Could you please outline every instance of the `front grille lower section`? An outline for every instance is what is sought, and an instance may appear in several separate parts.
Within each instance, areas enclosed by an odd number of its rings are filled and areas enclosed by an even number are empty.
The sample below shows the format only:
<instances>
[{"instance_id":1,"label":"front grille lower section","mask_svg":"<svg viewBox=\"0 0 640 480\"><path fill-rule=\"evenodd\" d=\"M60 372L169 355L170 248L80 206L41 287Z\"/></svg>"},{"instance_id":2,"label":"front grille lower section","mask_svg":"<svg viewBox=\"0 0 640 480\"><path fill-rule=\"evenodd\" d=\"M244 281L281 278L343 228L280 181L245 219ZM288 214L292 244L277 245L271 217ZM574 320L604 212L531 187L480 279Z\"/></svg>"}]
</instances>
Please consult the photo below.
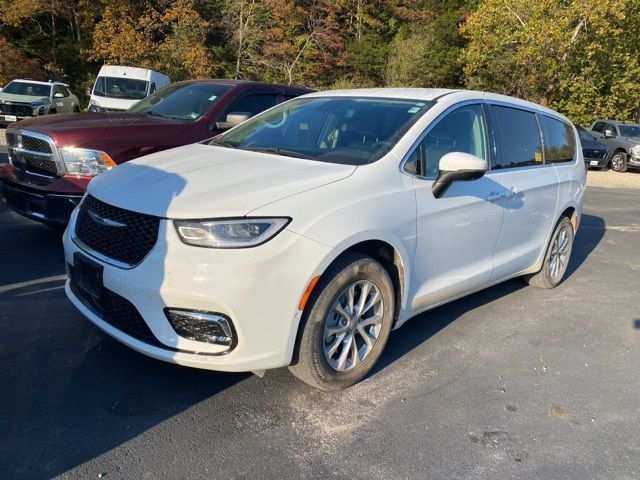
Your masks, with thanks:
<instances>
[{"instance_id":1,"label":"front grille lower section","mask_svg":"<svg viewBox=\"0 0 640 480\"><path fill-rule=\"evenodd\" d=\"M101 298L96 298L81 288L77 286L73 280L74 276L74 266L68 265L70 279L71 277L70 287L75 296L90 310L104 321L115 328L132 337L145 343L164 348L166 348L154 335L134 305L123 297L102 286Z\"/></svg>"},{"instance_id":2,"label":"front grille lower section","mask_svg":"<svg viewBox=\"0 0 640 480\"><path fill-rule=\"evenodd\" d=\"M4 104L0 104L0 115L30 116L34 115L33 114L33 107L29 105L17 104L8 103Z\"/></svg>"},{"instance_id":3,"label":"front grille lower section","mask_svg":"<svg viewBox=\"0 0 640 480\"><path fill-rule=\"evenodd\" d=\"M606 157L608 151L604 150L588 149L583 149L583 156L586 158L598 159L602 159Z\"/></svg>"},{"instance_id":4,"label":"front grille lower section","mask_svg":"<svg viewBox=\"0 0 640 480\"><path fill-rule=\"evenodd\" d=\"M19 130L6 133L7 146L10 160L14 167L26 173L30 173L47 177L51 179L63 176L64 172L57 158L55 151L55 143L50 137L40 134L30 133L25 130Z\"/></svg>"},{"instance_id":5,"label":"front grille lower section","mask_svg":"<svg viewBox=\"0 0 640 480\"><path fill-rule=\"evenodd\" d=\"M83 244L92 250L107 258L131 267L140 263L152 249L157 241L160 221L159 217L137 213L109 205L91 196L87 196L80 206L75 227L75 236Z\"/></svg>"}]
</instances>

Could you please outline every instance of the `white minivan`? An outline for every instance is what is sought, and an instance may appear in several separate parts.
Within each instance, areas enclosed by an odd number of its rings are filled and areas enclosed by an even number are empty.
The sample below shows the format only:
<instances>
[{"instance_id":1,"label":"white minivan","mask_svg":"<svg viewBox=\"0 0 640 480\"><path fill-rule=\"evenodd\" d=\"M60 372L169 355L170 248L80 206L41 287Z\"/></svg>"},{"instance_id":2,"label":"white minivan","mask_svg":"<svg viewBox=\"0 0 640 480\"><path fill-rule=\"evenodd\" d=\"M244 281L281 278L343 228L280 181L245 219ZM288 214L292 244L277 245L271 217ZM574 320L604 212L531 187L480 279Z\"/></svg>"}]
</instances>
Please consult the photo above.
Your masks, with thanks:
<instances>
[{"instance_id":1,"label":"white minivan","mask_svg":"<svg viewBox=\"0 0 640 480\"><path fill-rule=\"evenodd\" d=\"M553 288L565 275L582 210L586 175L576 129L566 117L539 105L491 93L433 89L368 89L313 93L282 103L211 140L150 155L124 164L92 180L85 197L73 214L63 238L68 274L66 293L75 306L99 328L135 350L161 360L203 369L256 372L286 366L299 378L320 389L342 389L364 378L379 358L391 332L416 314L516 276L538 287Z\"/></svg>"},{"instance_id":2,"label":"white minivan","mask_svg":"<svg viewBox=\"0 0 640 480\"><path fill-rule=\"evenodd\" d=\"M101 68L92 90L88 92L90 99L88 111L93 112L116 111L123 111L134 105L142 99L171 83L170 78L163 74L149 69L125 66L104 65Z\"/></svg>"}]
</instances>

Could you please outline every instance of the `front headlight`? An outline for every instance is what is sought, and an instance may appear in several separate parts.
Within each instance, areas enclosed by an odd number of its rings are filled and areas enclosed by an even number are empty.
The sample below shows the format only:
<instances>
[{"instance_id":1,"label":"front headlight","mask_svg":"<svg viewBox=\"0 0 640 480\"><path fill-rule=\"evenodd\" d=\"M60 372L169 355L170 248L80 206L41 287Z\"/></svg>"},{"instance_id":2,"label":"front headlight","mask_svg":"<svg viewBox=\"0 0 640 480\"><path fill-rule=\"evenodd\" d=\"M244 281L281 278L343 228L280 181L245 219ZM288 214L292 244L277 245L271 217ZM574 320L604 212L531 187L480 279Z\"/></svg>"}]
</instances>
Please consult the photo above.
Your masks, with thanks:
<instances>
[{"instance_id":1,"label":"front headlight","mask_svg":"<svg viewBox=\"0 0 640 480\"><path fill-rule=\"evenodd\" d=\"M58 149L61 153L67 172L72 174L94 176L104 172L112 168L116 165L109 155L104 152L96 150L70 147L65 147Z\"/></svg>"},{"instance_id":2,"label":"front headlight","mask_svg":"<svg viewBox=\"0 0 640 480\"><path fill-rule=\"evenodd\" d=\"M631 154L636 157L640 156L640 145L634 145L630 150Z\"/></svg>"},{"instance_id":3,"label":"front headlight","mask_svg":"<svg viewBox=\"0 0 640 480\"><path fill-rule=\"evenodd\" d=\"M245 219L197 220L175 220L174 225L182 241L189 245L212 248L243 248L257 246L269 240L279 233L289 222L290 218L243 218Z\"/></svg>"},{"instance_id":4,"label":"front headlight","mask_svg":"<svg viewBox=\"0 0 640 480\"><path fill-rule=\"evenodd\" d=\"M38 105L33 108L33 115L35 116L44 115L45 113L45 106L43 105Z\"/></svg>"}]
</instances>

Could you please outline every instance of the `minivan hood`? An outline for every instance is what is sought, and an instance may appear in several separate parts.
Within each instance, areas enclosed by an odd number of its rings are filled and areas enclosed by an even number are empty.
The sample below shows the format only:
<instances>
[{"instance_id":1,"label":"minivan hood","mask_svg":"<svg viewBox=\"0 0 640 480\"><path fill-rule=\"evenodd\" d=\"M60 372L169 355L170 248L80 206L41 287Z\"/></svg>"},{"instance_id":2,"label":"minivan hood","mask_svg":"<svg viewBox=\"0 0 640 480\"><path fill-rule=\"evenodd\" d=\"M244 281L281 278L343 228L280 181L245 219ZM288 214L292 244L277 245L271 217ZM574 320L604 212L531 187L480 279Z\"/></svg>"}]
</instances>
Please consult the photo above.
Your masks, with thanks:
<instances>
[{"instance_id":1,"label":"minivan hood","mask_svg":"<svg viewBox=\"0 0 640 480\"><path fill-rule=\"evenodd\" d=\"M4 93L0 92L0 101L16 103L33 104L31 105L41 104L45 104L50 103L49 97L45 96L40 96L20 95L16 94Z\"/></svg>"},{"instance_id":2,"label":"minivan hood","mask_svg":"<svg viewBox=\"0 0 640 480\"><path fill-rule=\"evenodd\" d=\"M97 177L89 183L88 190L90 194L106 203L125 209L161 217L176 219L193 219L243 216L260 207L289 196L346 178L356 170L355 166L329 163L199 144L195 144L164 151L122 164L110 171Z\"/></svg>"}]
</instances>

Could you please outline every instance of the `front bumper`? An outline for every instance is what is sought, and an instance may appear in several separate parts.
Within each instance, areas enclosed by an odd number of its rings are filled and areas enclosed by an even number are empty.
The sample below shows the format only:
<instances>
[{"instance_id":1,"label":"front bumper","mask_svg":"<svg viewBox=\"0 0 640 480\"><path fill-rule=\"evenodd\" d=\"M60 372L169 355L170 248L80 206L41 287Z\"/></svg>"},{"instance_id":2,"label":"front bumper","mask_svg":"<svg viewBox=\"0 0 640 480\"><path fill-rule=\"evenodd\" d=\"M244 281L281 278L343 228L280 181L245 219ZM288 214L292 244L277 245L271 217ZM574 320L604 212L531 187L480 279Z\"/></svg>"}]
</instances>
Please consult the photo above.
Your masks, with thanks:
<instances>
[{"instance_id":1,"label":"front bumper","mask_svg":"<svg viewBox=\"0 0 640 480\"><path fill-rule=\"evenodd\" d=\"M254 371L281 367L290 364L301 313L297 306L310 279L324 270L331 257L331 248L285 229L267 243L253 248L224 250L193 247L182 243L169 220L161 221L157 242L145 259L134 268L125 269L106 263L79 247L73 239L75 212L63 237L66 263L73 266L75 253L79 252L102 266L102 284L104 288L124 298L133 305L151 331L157 342L142 341L115 327L86 306L74 292L69 280L66 286L66 293L73 304L92 322L112 337L139 352L160 360L187 366L220 371ZM234 327L238 342L232 350L226 346L190 340L176 335L164 312L165 307L219 313L229 318Z\"/></svg>"},{"instance_id":2,"label":"front bumper","mask_svg":"<svg viewBox=\"0 0 640 480\"><path fill-rule=\"evenodd\" d=\"M588 168L594 167L592 168L599 168L604 167L608 165L609 161L608 157L605 156L604 158L594 158L584 157L584 158L585 163Z\"/></svg>"},{"instance_id":3,"label":"front bumper","mask_svg":"<svg viewBox=\"0 0 640 480\"><path fill-rule=\"evenodd\" d=\"M66 225L71 214L82 198L82 195L53 194L38 193L22 188L18 185L2 180L0 183L0 189L8 207L23 216L44 223L56 226L62 226Z\"/></svg>"}]
</instances>

